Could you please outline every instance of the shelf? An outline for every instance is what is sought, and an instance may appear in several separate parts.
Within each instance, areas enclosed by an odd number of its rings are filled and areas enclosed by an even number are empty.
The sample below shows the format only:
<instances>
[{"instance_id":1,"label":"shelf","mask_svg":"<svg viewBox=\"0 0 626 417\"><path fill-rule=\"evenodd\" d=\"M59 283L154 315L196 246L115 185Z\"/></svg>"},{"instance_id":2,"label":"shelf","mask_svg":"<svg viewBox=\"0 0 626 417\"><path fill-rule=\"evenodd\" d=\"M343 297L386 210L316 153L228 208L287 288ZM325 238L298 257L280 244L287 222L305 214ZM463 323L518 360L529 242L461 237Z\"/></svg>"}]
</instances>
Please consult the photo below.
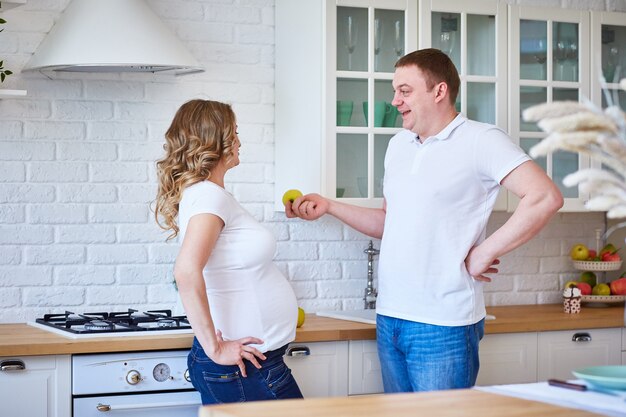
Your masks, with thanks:
<instances>
[{"instance_id":1,"label":"shelf","mask_svg":"<svg viewBox=\"0 0 626 417\"><path fill-rule=\"evenodd\" d=\"M0 3L1 3L0 12L3 12L22 5L26 4L26 0L9 0L11 1L2 0Z\"/></svg>"},{"instance_id":2,"label":"shelf","mask_svg":"<svg viewBox=\"0 0 626 417\"><path fill-rule=\"evenodd\" d=\"M4 89L0 89L0 99L4 98L15 97L26 96L27 92L27 90L20 90Z\"/></svg>"}]
</instances>

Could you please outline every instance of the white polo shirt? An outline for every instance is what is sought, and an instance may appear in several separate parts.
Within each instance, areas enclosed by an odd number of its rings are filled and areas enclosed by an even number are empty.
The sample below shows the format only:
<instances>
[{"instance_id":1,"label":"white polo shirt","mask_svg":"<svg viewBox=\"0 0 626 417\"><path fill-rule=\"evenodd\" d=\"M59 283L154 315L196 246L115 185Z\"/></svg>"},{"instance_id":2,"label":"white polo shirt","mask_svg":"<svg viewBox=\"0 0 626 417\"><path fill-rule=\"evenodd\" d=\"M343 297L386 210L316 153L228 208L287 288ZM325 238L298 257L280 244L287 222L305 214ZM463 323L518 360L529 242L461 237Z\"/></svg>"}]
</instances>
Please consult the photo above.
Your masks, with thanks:
<instances>
[{"instance_id":1,"label":"white polo shirt","mask_svg":"<svg viewBox=\"0 0 626 417\"><path fill-rule=\"evenodd\" d=\"M391 138L385 158L384 194L387 210L379 262L379 293L376 313L413 321L446 326L470 325L479 321L486 315L481 282L474 280L467 272L464 261L470 249L485 239L487 222L498 194L501 180L519 165L531 159L506 134L495 126L468 120L459 114L444 130L421 143L413 132L405 130Z\"/></svg>"}]
</instances>

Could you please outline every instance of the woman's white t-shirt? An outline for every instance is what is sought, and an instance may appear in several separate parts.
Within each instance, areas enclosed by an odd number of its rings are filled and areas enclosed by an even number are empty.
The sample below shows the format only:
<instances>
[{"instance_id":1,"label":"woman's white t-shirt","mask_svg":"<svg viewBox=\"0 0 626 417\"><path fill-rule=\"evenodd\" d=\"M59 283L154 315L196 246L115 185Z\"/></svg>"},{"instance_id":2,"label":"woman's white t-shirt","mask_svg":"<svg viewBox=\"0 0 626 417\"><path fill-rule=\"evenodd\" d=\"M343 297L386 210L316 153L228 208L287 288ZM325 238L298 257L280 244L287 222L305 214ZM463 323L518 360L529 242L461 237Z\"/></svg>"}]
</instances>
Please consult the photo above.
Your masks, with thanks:
<instances>
[{"instance_id":1,"label":"woman's white t-shirt","mask_svg":"<svg viewBox=\"0 0 626 417\"><path fill-rule=\"evenodd\" d=\"M224 223L224 227L220 234L203 272L211 315L216 329L221 329L224 339L231 340L249 336L258 337L265 342L261 345L255 345L262 353L276 349L294 340L298 313L296 297L287 279L273 263L276 244L273 234L252 217L225 189L209 181L204 181L185 188L179 207L179 224L181 237L184 238L189 221L194 215L208 213L220 217Z\"/></svg>"}]
</instances>

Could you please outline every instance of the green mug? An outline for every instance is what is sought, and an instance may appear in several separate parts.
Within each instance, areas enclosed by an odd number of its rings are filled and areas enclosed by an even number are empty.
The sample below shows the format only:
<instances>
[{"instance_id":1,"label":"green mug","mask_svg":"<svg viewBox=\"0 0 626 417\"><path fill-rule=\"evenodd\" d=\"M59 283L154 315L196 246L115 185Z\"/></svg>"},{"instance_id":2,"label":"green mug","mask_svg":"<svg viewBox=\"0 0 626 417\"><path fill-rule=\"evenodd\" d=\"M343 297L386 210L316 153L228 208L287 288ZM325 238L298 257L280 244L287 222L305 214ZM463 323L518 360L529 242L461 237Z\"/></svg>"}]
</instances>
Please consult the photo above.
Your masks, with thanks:
<instances>
[{"instance_id":1,"label":"green mug","mask_svg":"<svg viewBox=\"0 0 626 417\"><path fill-rule=\"evenodd\" d=\"M388 103L384 101L374 101L374 127L380 127L384 126L384 121L387 110ZM365 117L366 125L368 124L368 103L366 100L363 104L363 109Z\"/></svg>"},{"instance_id":2,"label":"green mug","mask_svg":"<svg viewBox=\"0 0 626 417\"><path fill-rule=\"evenodd\" d=\"M383 122L383 126L386 127L395 127L396 125L397 116L399 115L399 112L396 107L389 103L386 103L386 110Z\"/></svg>"},{"instance_id":3,"label":"green mug","mask_svg":"<svg viewBox=\"0 0 626 417\"><path fill-rule=\"evenodd\" d=\"M353 110L353 101L337 100L336 116L337 118L337 126L350 126L351 118Z\"/></svg>"}]
</instances>

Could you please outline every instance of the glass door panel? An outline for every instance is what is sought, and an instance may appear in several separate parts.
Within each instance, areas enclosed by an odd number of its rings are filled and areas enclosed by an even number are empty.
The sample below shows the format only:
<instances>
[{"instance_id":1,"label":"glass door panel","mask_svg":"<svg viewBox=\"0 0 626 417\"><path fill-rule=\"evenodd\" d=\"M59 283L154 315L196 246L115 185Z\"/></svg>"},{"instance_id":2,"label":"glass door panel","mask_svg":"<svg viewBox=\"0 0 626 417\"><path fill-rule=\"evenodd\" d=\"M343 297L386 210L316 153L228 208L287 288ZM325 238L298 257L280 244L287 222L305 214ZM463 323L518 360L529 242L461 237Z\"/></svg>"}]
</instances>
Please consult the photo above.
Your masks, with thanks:
<instances>
[{"instance_id":1,"label":"glass door panel","mask_svg":"<svg viewBox=\"0 0 626 417\"><path fill-rule=\"evenodd\" d=\"M529 138L520 138L520 147L528 154L531 148L539 143L543 139ZM547 163L547 159L544 155L533 160L545 171L548 172Z\"/></svg>"},{"instance_id":2,"label":"glass door panel","mask_svg":"<svg viewBox=\"0 0 626 417\"><path fill-rule=\"evenodd\" d=\"M529 131L538 132L540 129L535 122L527 122L522 119L522 114L524 110L535 105L543 103L547 101L547 88L543 87L523 86L520 89L520 131Z\"/></svg>"},{"instance_id":3,"label":"glass door panel","mask_svg":"<svg viewBox=\"0 0 626 417\"><path fill-rule=\"evenodd\" d=\"M567 88L553 88L553 101L579 101L579 90L575 89Z\"/></svg>"},{"instance_id":4,"label":"glass door panel","mask_svg":"<svg viewBox=\"0 0 626 417\"><path fill-rule=\"evenodd\" d=\"M362 112L363 104L367 102L368 86L367 80L363 79L359 79L337 78L337 126L366 126L366 120Z\"/></svg>"},{"instance_id":5,"label":"glass door panel","mask_svg":"<svg viewBox=\"0 0 626 417\"><path fill-rule=\"evenodd\" d=\"M401 119L396 107L391 104L393 97L393 89L391 80L375 80L374 85L375 111L375 120L374 127L401 127Z\"/></svg>"},{"instance_id":6,"label":"glass door panel","mask_svg":"<svg viewBox=\"0 0 626 417\"><path fill-rule=\"evenodd\" d=\"M376 9L374 13L375 17L374 22L374 70L377 72L384 72L393 73L395 69L395 63L404 53L404 41L405 37L404 20L404 11Z\"/></svg>"},{"instance_id":7,"label":"glass door panel","mask_svg":"<svg viewBox=\"0 0 626 417\"><path fill-rule=\"evenodd\" d=\"M602 25L601 34L601 39L602 45L601 49L602 73L607 83L617 83L622 78L626 77L626 26Z\"/></svg>"},{"instance_id":8,"label":"glass door panel","mask_svg":"<svg viewBox=\"0 0 626 417\"><path fill-rule=\"evenodd\" d=\"M338 70L359 71L367 71L368 57L368 8L344 7L337 7L337 68Z\"/></svg>"},{"instance_id":9,"label":"glass door panel","mask_svg":"<svg viewBox=\"0 0 626 417\"><path fill-rule=\"evenodd\" d=\"M618 105L622 110L626 110L626 91L619 89L620 90L609 89L607 93L608 93L611 101L607 101L607 96L604 94L602 94L602 108L606 108L610 105Z\"/></svg>"},{"instance_id":10,"label":"glass door panel","mask_svg":"<svg viewBox=\"0 0 626 417\"><path fill-rule=\"evenodd\" d=\"M470 119L496 125L496 116L495 112L496 108L496 87L495 83L489 83L467 82L467 94L468 98L467 105L467 117Z\"/></svg>"},{"instance_id":11,"label":"glass door panel","mask_svg":"<svg viewBox=\"0 0 626 417\"><path fill-rule=\"evenodd\" d=\"M461 41L460 24L460 13L450 13L432 12L432 47L440 50L447 54L452 60L457 68L461 69L460 50Z\"/></svg>"},{"instance_id":12,"label":"glass door panel","mask_svg":"<svg viewBox=\"0 0 626 417\"><path fill-rule=\"evenodd\" d=\"M337 134L337 155L336 168L337 172L336 193L336 197L351 198L368 198L368 138L366 134Z\"/></svg>"},{"instance_id":13,"label":"glass door panel","mask_svg":"<svg viewBox=\"0 0 626 417\"><path fill-rule=\"evenodd\" d=\"M547 74L547 22L535 20L520 20L520 78L527 80L546 80Z\"/></svg>"},{"instance_id":14,"label":"glass door panel","mask_svg":"<svg viewBox=\"0 0 626 417\"><path fill-rule=\"evenodd\" d=\"M578 32L578 23L573 23L553 22L552 44L553 58L553 80L560 81L578 81L579 67L578 51L579 47Z\"/></svg>"},{"instance_id":15,"label":"glass door panel","mask_svg":"<svg viewBox=\"0 0 626 417\"><path fill-rule=\"evenodd\" d=\"M563 178L569 174L576 172L579 168L579 155L574 153L562 151L557 151L552 154L553 167L552 172L552 177L553 181L559 188L562 193L564 198L578 198L579 196L578 187L565 187L563 184Z\"/></svg>"},{"instance_id":16,"label":"glass door panel","mask_svg":"<svg viewBox=\"0 0 626 417\"><path fill-rule=\"evenodd\" d=\"M384 166L384 158L389 142L393 135L375 135L374 138L374 198L383 198L383 188Z\"/></svg>"},{"instance_id":17,"label":"glass door panel","mask_svg":"<svg viewBox=\"0 0 626 417\"><path fill-rule=\"evenodd\" d=\"M477 75L492 76L496 75L496 29L495 16L491 15L477 15L467 14L467 75Z\"/></svg>"}]
</instances>

